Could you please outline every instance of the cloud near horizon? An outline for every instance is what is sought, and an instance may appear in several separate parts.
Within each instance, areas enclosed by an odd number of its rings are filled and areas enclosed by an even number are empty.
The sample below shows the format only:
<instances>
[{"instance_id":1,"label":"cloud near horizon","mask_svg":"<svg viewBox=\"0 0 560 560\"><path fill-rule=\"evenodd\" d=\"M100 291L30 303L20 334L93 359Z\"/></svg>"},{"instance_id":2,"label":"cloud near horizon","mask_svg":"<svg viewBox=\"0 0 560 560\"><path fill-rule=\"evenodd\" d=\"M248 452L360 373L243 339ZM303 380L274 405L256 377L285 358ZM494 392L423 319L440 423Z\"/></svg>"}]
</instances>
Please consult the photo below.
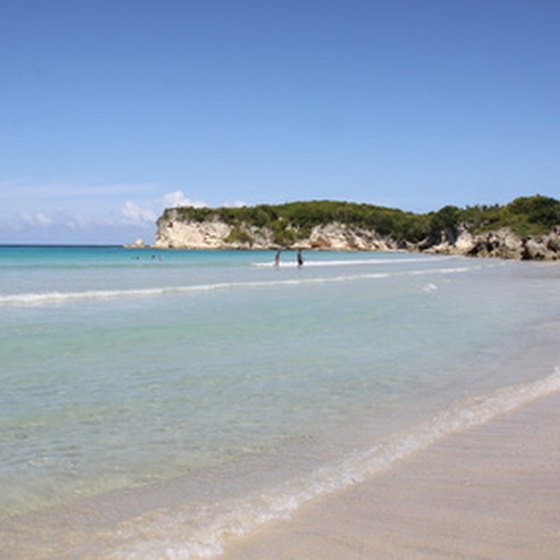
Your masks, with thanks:
<instances>
[{"instance_id":1,"label":"cloud near horizon","mask_svg":"<svg viewBox=\"0 0 560 560\"><path fill-rule=\"evenodd\" d=\"M80 185L63 184L57 185L33 184L22 181L0 182L0 199L5 202L0 218L0 243L54 243L115 244L126 243L139 238L148 241L154 237L157 219L166 208L189 206L197 208L209 207L208 202L188 197L183 190L177 189L158 196L146 197L147 191L157 193L157 185L134 184ZM222 202L221 207L237 207L248 206L246 202L238 200L232 202Z\"/></svg>"},{"instance_id":2,"label":"cloud near horizon","mask_svg":"<svg viewBox=\"0 0 560 560\"><path fill-rule=\"evenodd\" d=\"M147 239L153 237L155 230L155 222L165 208L183 206L207 207L207 203L189 198L180 190L175 190L156 198L141 201L130 199L123 202L105 200L105 210L94 214L84 214L81 209L88 211L88 205L80 205L80 212L74 212L75 203L66 205L64 210L45 193L35 198L34 208L21 212L15 212L11 216L5 213L0 219L0 243L64 243L68 242L105 243L122 243L141 237ZM54 198L58 198L61 191L55 191ZM38 194L38 188L28 190ZM99 187L96 194L105 190ZM122 193L126 189L117 189Z\"/></svg>"},{"instance_id":3,"label":"cloud near horizon","mask_svg":"<svg viewBox=\"0 0 560 560\"><path fill-rule=\"evenodd\" d=\"M155 222L157 215L151 208L143 208L131 201L127 201L121 208L121 212L124 222L128 224L140 224L146 222Z\"/></svg>"},{"instance_id":4,"label":"cloud near horizon","mask_svg":"<svg viewBox=\"0 0 560 560\"><path fill-rule=\"evenodd\" d=\"M209 206L206 202L189 199L181 190L177 190L168 193L144 206L142 206L133 201L126 201L121 208L121 214L127 224L155 223L159 215L167 208L171 208L189 206L200 208Z\"/></svg>"},{"instance_id":5,"label":"cloud near horizon","mask_svg":"<svg viewBox=\"0 0 560 560\"><path fill-rule=\"evenodd\" d=\"M50 226L53 222L52 218L42 212L38 212L32 214L24 212L19 215L20 221L22 224L31 227L46 227Z\"/></svg>"}]
</instances>

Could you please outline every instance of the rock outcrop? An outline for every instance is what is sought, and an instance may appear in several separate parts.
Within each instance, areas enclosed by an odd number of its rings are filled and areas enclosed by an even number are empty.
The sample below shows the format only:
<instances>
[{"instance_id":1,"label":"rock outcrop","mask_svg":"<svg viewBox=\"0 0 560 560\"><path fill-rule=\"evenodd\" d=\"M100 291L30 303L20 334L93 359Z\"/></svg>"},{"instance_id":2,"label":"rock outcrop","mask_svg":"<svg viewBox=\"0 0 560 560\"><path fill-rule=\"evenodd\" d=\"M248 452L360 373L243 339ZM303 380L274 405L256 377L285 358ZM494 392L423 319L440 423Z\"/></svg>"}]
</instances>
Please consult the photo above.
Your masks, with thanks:
<instances>
[{"instance_id":1,"label":"rock outcrop","mask_svg":"<svg viewBox=\"0 0 560 560\"><path fill-rule=\"evenodd\" d=\"M425 252L437 254L454 254L501 258L518 259L522 258L524 245L522 239L506 228L481 234L476 235L470 232L465 226L461 226L456 234L450 237L446 235L442 234L440 241L431 245L428 243L426 247L421 247Z\"/></svg>"},{"instance_id":2,"label":"rock outcrop","mask_svg":"<svg viewBox=\"0 0 560 560\"><path fill-rule=\"evenodd\" d=\"M431 244L425 241L419 244L419 249L427 253L440 254L453 254L491 258L499 258L521 260L560 260L560 226L555 227L547 235L520 237L507 228L474 235L464 225L459 228L458 234L451 239L444 234L437 243Z\"/></svg>"},{"instance_id":3,"label":"rock outcrop","mask_svg":"<svg viewBox=\"0 0 560 560\"><path fill-rule=\"evenodd\" d=\"M232 227L227 224L217 220L201 222L187 222L171 217L164 222L163 224L161 218L158 222L158 227L154 244L154 248L185 249L215 249L230 248L225 241L231 233Z\"/></svg>"},{"instance_id":4,"label":"rock outcrop","mask_svg":"<svg viewBox=\"0 0 560 560\"><path fill-rule=\"evenodd\" d=\"M418 243L394 239L389 236L382 236L374 230L350 226L346 224L335 222L315 226L306 236L298 230L287 227L289 241L277 242L274 231L266 227L258 227L244 223L233 225L214 217L201 221L191 221L182 219L179 213L169 210L158 221L154 248L177 249L276 249L280 248L349 251L384 251L403 250L436 254L449 254L522 260L560 260L560 226L555 227L548 234L522 238L507 228L475 234L464 224L455 229L444 230Z\"/></svg>"},{"instance_id":5,"label":"rock outcrop","mask_svg":"<svg viewBox=\"0 0 560 560\"><path fill-rule=\"evenodd\" d=\"M177 249L262 249L294 248L343 251L390 251L402 248L395 240L383 237L373 230L354 228L336 222L314 227L308 237L300 238L294 230L294 241L287 246L274 242L274 232L267 228L259 228L247 225L233 226L215 219L200 222L194 221L184 221L167 217L166 221L159 219L154 248Z\"/></svg>"},{"instance_id":6,"label":"rock outcrop","mask_svg":"<svg viewBox=\"0 0 560 560\"><path fill-rule=\"evenodd\" d=\"M138 239L133 242L134 243L126 244L124 246L125 248L134 249L142 249L148 247L143 239Z\"/></svg>"},{"instance_id":7,"label":"rock outcrop","mask_svg":"<svg viewBox=\"0 0 560 560\"><path fill-rule=\"evenodd\" d=\"M346 250L379 251L386 251L395 250L399 248L398 244L390 238L384 238L378 234L373 230L368 230L361 228L351 228L345 224L333 223L317 226L313 228L308 239L297 244L302 248L345 251Z\"/></svg>"}]
</instances>

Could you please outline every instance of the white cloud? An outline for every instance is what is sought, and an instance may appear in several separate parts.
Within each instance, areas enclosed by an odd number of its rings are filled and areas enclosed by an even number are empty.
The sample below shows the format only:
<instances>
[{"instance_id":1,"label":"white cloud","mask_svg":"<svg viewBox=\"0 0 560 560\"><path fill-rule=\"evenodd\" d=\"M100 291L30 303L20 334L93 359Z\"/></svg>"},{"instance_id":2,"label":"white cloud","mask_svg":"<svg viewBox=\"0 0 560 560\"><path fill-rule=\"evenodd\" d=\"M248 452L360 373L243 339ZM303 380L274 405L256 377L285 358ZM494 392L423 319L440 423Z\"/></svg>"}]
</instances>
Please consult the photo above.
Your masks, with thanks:
<instances>
[{"instance_id":1,"label":"white cloud","mask_svg":"<svg viewBox=\"0 0 560 560\"><path fill-rule=\"evenodd\" d=\"M168 208L188 206L196 207L198 208L202 207L206 207L209 205L206 203L201 201L197 201L187 198L181 190L178 190L165 194L159 201L162 207L163 208Z\"/></svg>"},{"instance_id":2,"label":"white cloud","mask_svg":"<svg viewBox=\"0 0 560 560\"><path fill-rule=\"evenodd\" d=\"M4 241L14 240L18 242L69 242L95 242L114 242L120 239L125 242L138 237L149 238L153 233L156 221L165 208L183 206L206 207L206 202L188 198L181 189L163 194L159 186L144 184L114 184L92 185L61 183L32 184L23 180L5 181L0 178L0 238Z\"/></svg>"},{"instance_id":3,"label":"white cloud","mask_svg":"<svg viewBox=\"0 0 560 560\"><path fill-rule=\"evenodd\" d=\"M97 220L79 215L75 215L69 216L63 215L65 216L61 216L60 222L66 227L73 230L86 230L90 228L96 228L103 227L111 225L110 221L101 220Z\"/></svg>"},{"instance_id":4,"label":"white cloud","mask_svg":"<svg viewBox=\"0 0 560 560\"><path fill-rule=\"evenodd\" d=\"M127 201L120 210L124 218L124 222L128 224L140 224L146 222L154 223L157 218L156 212L149 208L143 208L134 202L130 201Z\"/></svg>"},{"instance_id":5,"label":"white cloud","mask_svg":"<svg viewBox=\"0 0 560 560\"><path fill-rule=\"evenodd\" d=\"M132 201L125 202L121 209L121 215L124 224L131 225L137 225L149 223L153 224L165 208L169 208L183 206L204 207L208 206L205 202L188 199L180 189L166 194L160 198L152 201L148 201L144 206Z\"/></svg>"},{"instance_id":6,"label":"white cloud","mask_svg":"<svg viewBox=\"0 0 560 560\"><path fill-rule=\"evenodd\" d=\"M19 222L24 225L34 227L47 227L53 224L53 220L45 214L41 212L38 212L33 214L27 213L21 213Z\"/></svg>"},{"instance_id":7,"label":"white cloud","mask_svg":"<svg viewBox=\"0 0 560 560\"><path fill-rule=\"evenodd\" d=\"M239 201L231 202L226 202L222 203L221 207L226 207L239 208L249 206L246 202L241 201L237 200Z\"/></svg>"},{"instance_id":8,"label":"white cloud","mask_svg":"<svg viewBox=\"0 0 560 560\"><path fill-rule=\"evenodd\" d=\"M4 219L0 221L0 227L16 231L21 231L44 230L48 228L61 231L65 229L72 230L94 230L102 228L118 227L123 224L130 225L134 225L131 220L124 222L122 218L117 220L100 217L89 217L78 214L75 215L66 213L59 212L52 216L42 212L36 212L34 213L26 212L15 215L10 219Z\"/></svg>"}]
</instances>

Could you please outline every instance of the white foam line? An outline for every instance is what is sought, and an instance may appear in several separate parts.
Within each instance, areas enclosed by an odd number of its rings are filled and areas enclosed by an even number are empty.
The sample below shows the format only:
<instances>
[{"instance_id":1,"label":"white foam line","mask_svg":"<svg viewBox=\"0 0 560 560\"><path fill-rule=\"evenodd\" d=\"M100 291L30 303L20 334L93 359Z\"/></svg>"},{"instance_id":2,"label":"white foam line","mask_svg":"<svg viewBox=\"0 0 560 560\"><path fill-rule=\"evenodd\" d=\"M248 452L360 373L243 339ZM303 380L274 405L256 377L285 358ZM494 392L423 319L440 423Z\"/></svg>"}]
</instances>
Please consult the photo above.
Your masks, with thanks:
<instances>
[{"instance_id":1,"label":"white foam line","mask_svg":"<svg viewBox=\"0 0 560 560\"><path fill-rule=\"evenodd\" d=\"M375 265L396 264L423 263L435 262L429 258L404 258L382 259L359 259L337 260L323 260L305 261L305 268L314 267L330 267L356 265ZM273 268L276 266L274 262L253 262L252 266L261 268ZM279 268L294 268L298 266L296 261L292 262L280 262ZM457 257L438 257L438 262L449 259Z\"/></svg>"},{"instance_id":2,"label":"white foam line","mask_svg":"<svg viewBox=\"0 0 560 560\"><path fill-rule=\"evenodd\" d=\"M143 528L127 533L127 541L136 543L126 550L116 551L108 557L112 559L143 560L166 558L176 560L189 560L218 557L224 553L224 544L227 538L233 536L245 536L268 521L289 519L294 512L313 500L347 489L387 470L393 465L433 445L448 436L480 426L533 401L560 391L560 368L556 367L554 373L537 381L505 387L485 396L457 402L445 409L428 421L378 444L363 452L357 452L339 463L315 471L303 485L301 481L292 481L269 493L251 497L243 502L232 506L230 510L208 526L185 538L182 523L175 534L171 527L165 527L164 532L168 538L137 542L143 534Z\"/></svg>"},{"instance_id":3,"label":"white foam line","mask_svg":"<svg viewBox=\"0 0 560 560\"><path fill-rule=\"evenodd\" d=\"M248 288L264 288L269 287L332 283L370 279L381 279L394 276L400 276L434 274L451 274L465 272L474 269L466 267L447 268L388 273L373 273L320 278L303 278L267 281L231 282L198 285L122 290L95 290L79 292L53 292L14 294L0 296L0 305L41 305L55 303L62 303L80 300L105 299L159 296L163 295L218 290Z\"/></svg>"}]
</instances>

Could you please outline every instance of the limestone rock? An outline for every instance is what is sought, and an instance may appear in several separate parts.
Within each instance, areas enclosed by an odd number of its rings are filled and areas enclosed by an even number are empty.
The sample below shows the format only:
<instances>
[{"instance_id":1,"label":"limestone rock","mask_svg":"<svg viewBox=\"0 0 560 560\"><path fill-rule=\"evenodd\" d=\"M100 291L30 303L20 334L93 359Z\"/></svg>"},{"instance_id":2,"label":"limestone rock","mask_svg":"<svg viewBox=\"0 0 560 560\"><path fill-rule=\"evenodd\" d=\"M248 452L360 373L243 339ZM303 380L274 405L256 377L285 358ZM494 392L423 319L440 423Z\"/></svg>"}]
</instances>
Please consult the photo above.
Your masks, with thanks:
<instances>
[{"instance_id":1,"label":"limestone rock","mask_svg":"<svg viewBox=\"0 0 560 560\"><path fill-rule=\"evenodd\" d=\"M144 240L142 239L138 239L133 242L134 243L124 245L125 248L136 249L141 249L146 248L146 244Z\"/></svg>"},{"instance_id":2,"label":"limestone rock","mask_svg":"<svg viewBox=\"0 0 560 560\"><path fill-rule=\"evenodd\" d=\"M474 236L467 230L465 228L459 235L455 242L454 246L456 251L461 254L467 255L472 251L476 244Z\"/></svg>"},{"instance_id":3,"label":"limestone rock","mask_svg":"<svg viewBox=\"0 0 560 560\"><path fill-rule=\"evenodd\" d=\"M523 259L530 260L554 260L557 256L554 251L549 250L546 245L541 239L537 239L529 238L525 243L524 248Z\"/></svg>"},{"instance_id":4,"label":"limestone rock","mask_svg":"<svg viewBox=\"0 0 560 560\"><path fill-rule=\"evenodd\" d=\"M556 226L544 239L545 244L547 249L555 253L557 258L560 258L560 226Z\"/></svg>"},{"instance_id":5,"label":"limestone rock","mask_svg":"<svg viewBox=\"0 0 560 560\"><path fill-rule=\"evenodd\" d=\"M158 224L158 229L156 235L154 246L156 248L178 248L201 249L218 249L224 247L224 239L228 237L232 229L230 225L220 221L190 222L185 222L177 220L169 220L164 224Z\"/></svg>"},{"instance_id":6,"label":"limestone rock","mask_svg":"<svg viewBox=\"0 0 560 560\"><path fill-rule=\"evenodd\" d=\"M375 230L368 230L361 228L352 228L344 224L335 222L329 224L316 226L312 231L306 244L309 248L313 248L346 251L347 250L365 250L369 251L374 250L381 251L394 250L398 248L396 243L390 239L381 237Z\"/></svg>"},{"instance_id":7,"label":"limestone rock","mask_svg":"<svg viewBox=\"0 0 560 560\"><path fill-rule=\"evenodd\" d=\"M282 247L293 249L311 249L345 251L384 251L403 250L429 253L513 259L542 260L560 260L560 225L544 236L522 238L507 228L473 235L466 224L461 224L456 228L443 230L417 243L404 240L397 241L387 236L382 236L372 228L358 227L336 222L315 226L307 237L302 237L299 230L291 228L292 236L286 234L286 238L294 240ZM154 248L200 249L281 249L275 241L275 234L271 229L242 223L233 226L215 217L202 221L185 221L177 211L170 210L159 219ZM139 239L133 246L145 246Z\"/></svg>"}]
</instances>

